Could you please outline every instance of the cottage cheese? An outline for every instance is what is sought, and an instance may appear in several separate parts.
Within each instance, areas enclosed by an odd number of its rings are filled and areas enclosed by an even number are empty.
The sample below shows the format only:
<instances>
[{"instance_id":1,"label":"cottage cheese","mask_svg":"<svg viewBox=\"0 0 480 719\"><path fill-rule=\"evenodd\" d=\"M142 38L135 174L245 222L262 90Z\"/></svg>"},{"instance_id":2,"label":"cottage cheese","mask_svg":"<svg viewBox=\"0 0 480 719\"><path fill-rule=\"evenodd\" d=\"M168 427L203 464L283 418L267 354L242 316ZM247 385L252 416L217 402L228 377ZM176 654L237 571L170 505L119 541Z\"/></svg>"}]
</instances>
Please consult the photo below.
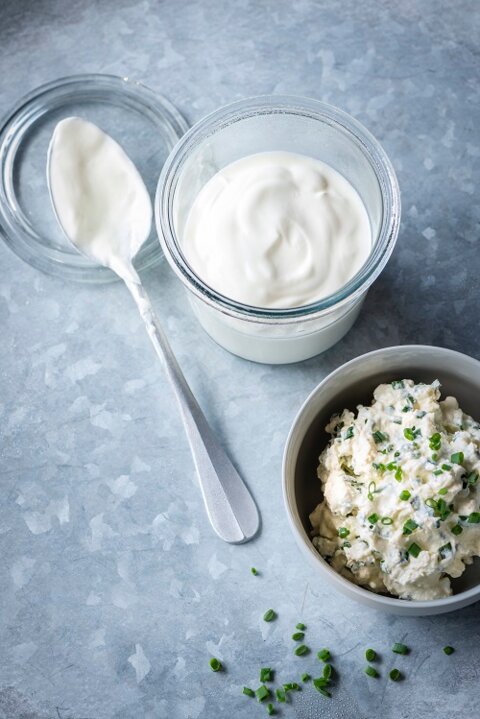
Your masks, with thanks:
<instances>
[{"instance_id":1,"label":"cottage cheese","mask_svg":"<svg viewBox=\"0 0 480 719\"><path fill-rule=\"evenodd\" d=\"M356 413L346 410L332 418L326 429L333 437L320 457L318 475L322 484L324 499L310 516L314 536L313 543L334 569L352 581L376 592L386 592L406 599L425 600L445 597L452 593L450 578L458 577L480 552L480 425L462 411L453 396L440 401L439 383L416 384L408 379L377 386L371 407L359 406Z\"/></svg>"}]
</instances>

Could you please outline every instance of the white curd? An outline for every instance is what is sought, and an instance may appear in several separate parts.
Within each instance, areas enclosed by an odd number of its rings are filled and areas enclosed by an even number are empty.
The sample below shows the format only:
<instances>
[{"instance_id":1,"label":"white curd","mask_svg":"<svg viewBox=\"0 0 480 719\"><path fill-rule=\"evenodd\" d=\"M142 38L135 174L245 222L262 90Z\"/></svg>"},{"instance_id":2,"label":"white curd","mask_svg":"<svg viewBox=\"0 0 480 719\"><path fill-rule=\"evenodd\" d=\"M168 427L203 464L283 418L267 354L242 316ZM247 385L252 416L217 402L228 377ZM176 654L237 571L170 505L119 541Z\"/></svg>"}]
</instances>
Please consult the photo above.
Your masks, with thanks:
<instances>
[{"instance_id":1,"label":"white curd","mask_svg":"<svg viewBox=\"0 0 480 719\"><path fill-rule=\"evenodd\" d=\"M287 308L307 305L340 289L358 272L370 254L372 241L368 215L358 193L344 177L327 164L309 157L287 152L263 152L245 157L221 169L206 183L197 196L189 213L182 239L183 252L192 268L205 283L224 296L247 305L268 308Z\"/></svg>"}]
</instances>

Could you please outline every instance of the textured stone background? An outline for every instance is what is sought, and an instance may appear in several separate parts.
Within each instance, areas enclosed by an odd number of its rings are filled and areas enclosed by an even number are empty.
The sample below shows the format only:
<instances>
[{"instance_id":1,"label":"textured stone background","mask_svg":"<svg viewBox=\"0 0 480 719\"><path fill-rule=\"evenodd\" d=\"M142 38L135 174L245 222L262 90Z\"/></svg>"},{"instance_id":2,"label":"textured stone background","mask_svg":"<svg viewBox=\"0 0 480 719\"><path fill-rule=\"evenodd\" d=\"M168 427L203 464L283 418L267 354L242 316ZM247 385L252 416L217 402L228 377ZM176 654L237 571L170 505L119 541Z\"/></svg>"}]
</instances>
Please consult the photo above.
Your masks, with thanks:
<instances>
[{"instance_id":1,"label":"textured stone background","mask_svg":"<svg viewBox=\"0 0 480 719\"><path fill-rule=\"evenodd\" d=\"M422 342L443 345L480 357L478 324L479 126L479 4L475 0L437 3L432 0L342 0L286 0L214 2L103 0L3 0L0 10L1 105L4 112L25 91L69 72L109 72L142 80L171 99L192 123L221 104L247 95L289 92L308 95L339 105L363 121L383 143L397 170L403 196L403 222L397 249L348 337L324 356L290 368L255 365L231 356L211 342L194 321L182 290L164 265L144 277L186 374L216 431L252 488L264 516L261 538L238 548L217 541L205 519L184 434L170 394L128 294L120 285L89 288L39 274L0 246L1 463L0 540L0 719L189 719L266 716L265 710L239 694L242 684L256 684L259 665L277 666L284 681L315 662L292 657L290 631L299 619L308 624L311 645L333 647L341 679L331 703L304 690L281 716L394 719L479 715L480 683L478 605L448 616L410 620L377 614L330 593L305 565L289 531L282 504L280 481L281 452L293 415L311 388L329 371L362 352L397 343ZM397 662L409 677L403 684L368 680L363 673L363 650L368 644L384 650L383 675L393 662L387 649L393 640L406 640L414 651ZM212 653L225 661L229 673L214 676L207 666ZM279 612L278 622L266 626L259 618L270 605ZM448 659L440 650L449 641L457 653ZM249 575L251 564L262 569L262 578Z\"/></svg>"}]
</instances>

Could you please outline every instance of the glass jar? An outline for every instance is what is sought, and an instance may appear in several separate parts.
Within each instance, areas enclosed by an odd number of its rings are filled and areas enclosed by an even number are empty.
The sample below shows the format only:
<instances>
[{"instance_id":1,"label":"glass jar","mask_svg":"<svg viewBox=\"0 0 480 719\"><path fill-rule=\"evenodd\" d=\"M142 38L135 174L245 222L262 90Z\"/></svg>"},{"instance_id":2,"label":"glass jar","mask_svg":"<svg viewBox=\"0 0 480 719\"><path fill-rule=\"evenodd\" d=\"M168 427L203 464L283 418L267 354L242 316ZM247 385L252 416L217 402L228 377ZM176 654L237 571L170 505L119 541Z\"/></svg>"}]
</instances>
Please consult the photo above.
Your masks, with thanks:
<instances>
[{"instance_id":1,"label":"glass jar","mask_svg":"<svg viewBox=\"0 0 480 719\"><path fill-rule=\"evenodd\" d=\"M188 291L193 310L201 325L216 342L234 354L254 361L279 364L300 361L325 351L343 337L357 317L368 289L381 272L394 248L400 224L400 194L394 170L382 147L362 125L343 111L313 99L285 96L267 96L244 99L219 109L196 123L180 140L170 154L162 170L155 197L155 214L158 235L167 260ZM308 305L285 309L260 308L240 303L217 292L191 269L182 251L182 235L189 211L197 195L206 182L223 167L249 154L280 150L306 155L323 161L342 174L358 192L368 213L372 235L372 250L366 262L352 279L336 292Z\"/></svg>"}]
</instances>

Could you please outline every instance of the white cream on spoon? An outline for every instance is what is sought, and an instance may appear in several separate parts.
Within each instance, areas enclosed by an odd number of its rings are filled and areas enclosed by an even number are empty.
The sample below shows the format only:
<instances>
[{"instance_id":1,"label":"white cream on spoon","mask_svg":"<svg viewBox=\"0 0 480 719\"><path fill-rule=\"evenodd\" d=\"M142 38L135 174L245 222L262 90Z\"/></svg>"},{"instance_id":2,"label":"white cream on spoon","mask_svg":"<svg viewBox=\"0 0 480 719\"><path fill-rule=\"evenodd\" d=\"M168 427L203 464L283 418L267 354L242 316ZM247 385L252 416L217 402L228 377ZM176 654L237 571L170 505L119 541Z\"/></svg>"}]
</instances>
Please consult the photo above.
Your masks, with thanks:
<instances>
[{"instance_id":1,"label":"white cream on spoon","mask_svg":"<svg viewBox=\"0 0 480 719\"><path fill-rule=\"evenodd\" d=\"M102 265L109 267L122 278L133 296L153 344L162 362L177 399L194 460L207 513L213 528L223 540L234 543L247 541L255 535L259 526L258 511L248 490L213 434L181 371L132 263L135 256L150 233L152 213L150 198L139 173L120 145L98 127L80 118L72 117L62 120L56 127L48 150L47 177L52 204L57 218L67 238L80 252Z\"/></svg>"}]
</instances>

